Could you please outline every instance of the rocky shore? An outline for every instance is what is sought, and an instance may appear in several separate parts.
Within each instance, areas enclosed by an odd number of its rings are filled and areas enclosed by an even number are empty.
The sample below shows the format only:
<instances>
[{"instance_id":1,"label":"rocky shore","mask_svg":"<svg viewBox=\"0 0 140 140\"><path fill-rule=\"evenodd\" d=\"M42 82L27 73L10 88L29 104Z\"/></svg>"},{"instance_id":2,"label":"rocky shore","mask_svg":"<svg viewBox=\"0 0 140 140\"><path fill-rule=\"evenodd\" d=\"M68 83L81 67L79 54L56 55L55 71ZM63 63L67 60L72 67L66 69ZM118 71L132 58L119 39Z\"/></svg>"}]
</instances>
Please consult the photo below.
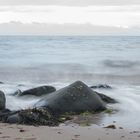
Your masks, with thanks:
<instances>
[{"instance_id":1,"label":"rocky shore","mask_svg":"<svg viewBox=\"0 0 140 140\"><path fill-rule=\"evenodd\" d=\"M27 96L28 99L31 96L42 97L39 101L35 103L33 107L28 109L22 110L12 111L6 108L5 103L6 105L6 99L4 94L1 90L0 92L0 121L6 123L26 124L29 125L38 125L57 126L64 121L71 119L72 114L73 115L78 115L86 112L90 113L95 114L99 113L105 110L107 110L107 104L113 103L117 103L117 101L103 94L97 92L92 89L97 88L106 88L110 89L111 87L106 85L89 87L84 83L80 81L76 81L68 86L63 88L59 90L56 90L56 88L52 86L42 86L31 89L24 91L19 90L12 94L11 96L15 96L19 98L23 96Z\"/></svg>"}]
</instances>

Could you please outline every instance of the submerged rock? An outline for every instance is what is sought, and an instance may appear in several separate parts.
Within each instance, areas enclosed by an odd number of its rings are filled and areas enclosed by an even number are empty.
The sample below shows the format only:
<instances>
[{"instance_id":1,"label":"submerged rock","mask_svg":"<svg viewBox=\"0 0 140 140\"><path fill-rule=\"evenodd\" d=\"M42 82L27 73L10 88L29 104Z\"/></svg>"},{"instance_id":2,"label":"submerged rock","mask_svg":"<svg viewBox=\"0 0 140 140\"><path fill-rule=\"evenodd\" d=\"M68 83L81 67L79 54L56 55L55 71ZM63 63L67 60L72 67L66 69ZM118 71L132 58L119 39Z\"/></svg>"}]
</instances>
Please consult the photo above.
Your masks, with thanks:
<instances>
[{"instance_id":1,"label":"submerged rock","mask_svg":"<svg viewBox=\"0 0 140 140\"><path fill-rule=\"evenodd\" d=\"M106 84L100 84L98 85L92 86L89 88L98 89L96 88L102 89L100 88L105 89L112 89L112 87Z\"/></svg>"},{"instance_id":2,"label":"submerged rock","mask_svg":"<svg viewBox=\"0 0 140 140\"><path fill-rule=\"evenodd\" d=\"M10 95L16 96L20 96L22 93L23 92L19 89L12 94Z\"/></svg>"},{"instance_id":3,"label":"submerged rock","mask_svg":"<svg viewBox=\"0 0 140 140\"><path fill-rule=\"evenodd\" d=\"M39 87L38 87L31 89L21 92L21 90L17 90L14 94L14 95L21 96L29 95L40 96L48 94L56 91L55 87L51 86L41 86Z\"/></svg>"},{"instance_id":4,"label":"submerged rock","mask_svg":"<svg viewBox=\"0 0 140 140\"><path fill-rule=\"evenodd\" d=\"M106 108L105 104L97 94L96 92L95 92L90 88L82 82L80 81L76 81L76 82L51 94L47 95L40 100L40 101L35 104L35 107L44 107L48 108L55 114L59 114L67 112L72 112L79 113L87 111L101 111L106 109Z\"/></svg>"},{"instance_id":5,"label":"submerged rock","mask_svg":"<svg viewBox=\"0 0 140 140\"><path fill-rule=\"evenodd\" d=\"M16 86L21 87L26 86L23 84L19 84Z\"/></svg>"},{"instance_id":6,"label":"submerged rock","mask_svg":"<svg viewBox=\"0 0 140 140\"><path fill-rule=\"evenodd\" d=\"M0 93L0 110L6 109L5 108L6 100L5 95L1 90Z\"/></svg>"},{"instance_id":7,"label":"submerged rock","mask_svg":"<svg viewBox=\"0 0 140 140\"><path fill-rule=\"evenodd\" d=\"M116 100L106 95L99 93L97 93L100 97L105 103L118 103Z\"/></svg>"}]
</instances>

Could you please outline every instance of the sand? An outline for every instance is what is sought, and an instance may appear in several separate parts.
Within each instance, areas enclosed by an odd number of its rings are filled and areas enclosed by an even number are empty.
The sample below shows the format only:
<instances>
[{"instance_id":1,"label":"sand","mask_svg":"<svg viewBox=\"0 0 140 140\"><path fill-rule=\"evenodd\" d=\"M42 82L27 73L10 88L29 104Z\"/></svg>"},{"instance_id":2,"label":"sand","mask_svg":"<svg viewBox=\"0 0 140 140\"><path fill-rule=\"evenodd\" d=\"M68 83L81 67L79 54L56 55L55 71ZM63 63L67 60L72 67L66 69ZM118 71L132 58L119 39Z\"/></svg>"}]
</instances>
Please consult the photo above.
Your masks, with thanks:
<instances>
[{"instance_id":1,"label":"sand","mask_svg":"<svg viewBox=\"0 0 140 140\"><path fill-rule=\"evenodd\" d=\"M137 130L121 129L118 127L115 129L107 128L103 128L103 126L99 126L95 125L91 126L87 126L83 127L84 126L71 125L65 126L67 125L63 125L59 127L37 126L39 127L34 126L16 125L4 124L0 123L0 140L120 140L140 140L140 130Z\"/></svg>"}]
</instances>

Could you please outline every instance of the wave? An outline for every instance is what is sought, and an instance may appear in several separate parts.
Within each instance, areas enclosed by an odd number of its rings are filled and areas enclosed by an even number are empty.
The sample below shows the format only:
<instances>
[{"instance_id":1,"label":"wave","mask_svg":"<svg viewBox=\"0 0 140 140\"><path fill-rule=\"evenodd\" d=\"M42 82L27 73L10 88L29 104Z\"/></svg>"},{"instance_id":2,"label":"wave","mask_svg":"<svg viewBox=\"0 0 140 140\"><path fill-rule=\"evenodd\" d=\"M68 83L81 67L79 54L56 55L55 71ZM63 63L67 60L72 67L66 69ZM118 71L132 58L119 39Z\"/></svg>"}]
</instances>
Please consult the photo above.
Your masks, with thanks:
<instances>
[{"instance_id":1,"label":"wave","mask_svg":"<svg viewBox=\"0 0 140 140\"><path fill-rule=\"evenodd\" d=\"M125 60L106 60L102 62L104 63L104 65L108 67L119 68L131 68L139 65L140 67L140 62L136 62Z\"/></svg>"},{"instance_id":2,"label":"wave","mask_svg":"<svg viewBox=\"0 0 140 140\"><path fill-rule=\"evenodd\" d=\"M20 67L0 67L0 81L3 82L9 82L21 84L26 81L28 84L28 82L33 83L43 83L62 82L69 82L69 83L77 80L81 80L86 82L89 83L96 83L98 84L103 83L110 84L108 83L119 84L140 84L140 72L137 68L136 70L132 69L117 69L113 70L109 69L105 69L105 67L101 68L98 68L95 70L84 65L76 64L47 64L45 65L32 66Z\"/></svg>"}]
</instances>

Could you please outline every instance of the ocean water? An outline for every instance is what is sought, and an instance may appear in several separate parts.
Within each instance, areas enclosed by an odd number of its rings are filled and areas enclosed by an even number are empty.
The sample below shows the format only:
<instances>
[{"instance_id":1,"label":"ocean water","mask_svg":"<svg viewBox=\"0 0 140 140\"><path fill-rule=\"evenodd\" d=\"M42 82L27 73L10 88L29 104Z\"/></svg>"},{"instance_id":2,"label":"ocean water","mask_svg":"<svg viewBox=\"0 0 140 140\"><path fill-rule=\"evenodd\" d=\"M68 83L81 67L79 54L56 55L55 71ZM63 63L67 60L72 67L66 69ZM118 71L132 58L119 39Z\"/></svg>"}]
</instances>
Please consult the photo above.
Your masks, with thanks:
<instances>
[{"instance_id":1,"label":"ocean water","mask_svg":"<svg viewBox=\"0 0 140 140\"><path fill-rule=\"evenodd\" d=\"M10 95L18 89L24 90L41 85L53 85L58 89L67 85L77 80L81 80L89 85L104 84L108 84L112 86L114 90L99 90L99 91L116 99L120 102L118 104L110 106L118 110L116 114L109 116L105 115L100 122L105 124L113 122L115 120L120 124L126 126L131 126L138 127L138 124L140 124L140 119L136 116L140 115L140 37L136 36L96 36L92 37L84 36L0 36L0 81L5 83L0 85L0 90L4 91L6 95L7 99L6 107L13 110L18 109L31 107L39 99L34 97L28 98L24 97L19 99Z\"/></svg>"}]
</instances>

